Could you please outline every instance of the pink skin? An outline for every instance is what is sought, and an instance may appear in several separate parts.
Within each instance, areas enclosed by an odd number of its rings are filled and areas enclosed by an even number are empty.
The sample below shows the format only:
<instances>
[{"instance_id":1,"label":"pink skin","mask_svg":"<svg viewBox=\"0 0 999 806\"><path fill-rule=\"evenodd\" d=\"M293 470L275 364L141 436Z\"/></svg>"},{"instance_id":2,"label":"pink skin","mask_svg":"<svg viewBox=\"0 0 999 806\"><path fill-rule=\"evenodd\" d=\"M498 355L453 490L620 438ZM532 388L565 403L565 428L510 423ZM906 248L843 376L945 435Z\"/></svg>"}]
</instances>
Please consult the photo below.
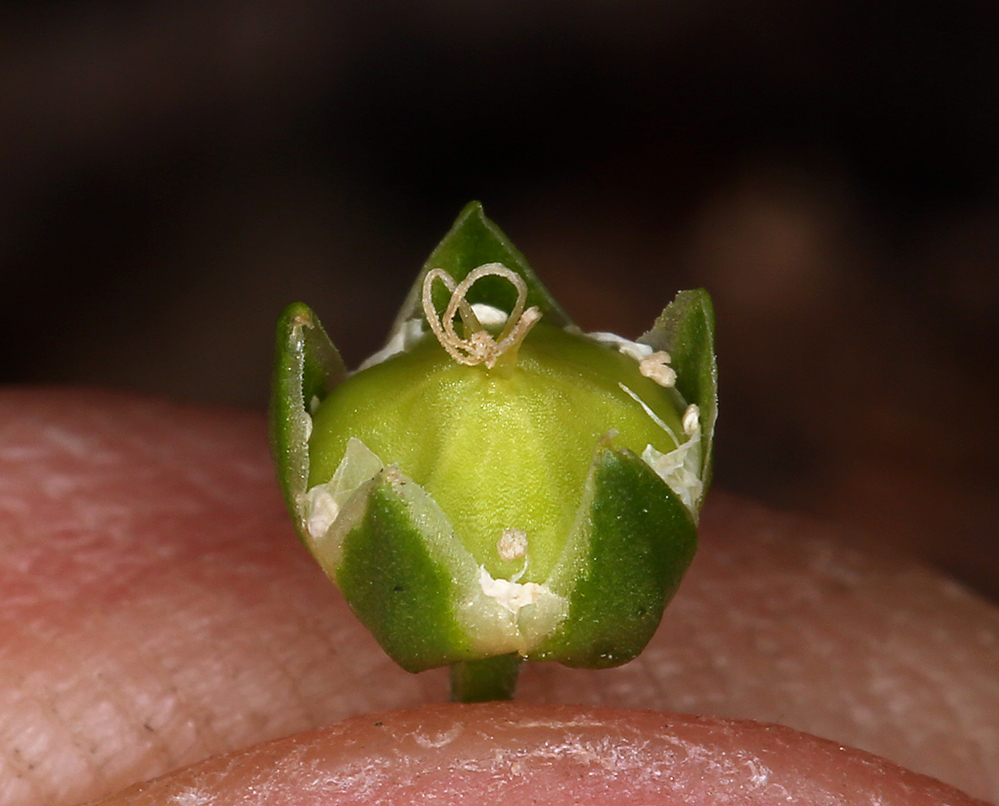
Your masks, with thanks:
<instances>
[{"instance_id":1,"label":"pink skin","mask_svg":"<svg viewBox=\"0 0 999 806\"><path fill-rule=\"evenodd\" d=\"M333 727L262 745L232 756L223 756L135 788L105 803L109 806L150 806L167 803L200 803L210 792L213 806L258 804L308 806L426 802L428 792L435 803L519 803L542 804L612 803L621 806L655 803L694 806L723 803L873 804L911 806L973 804L973 800L934 780L904 770L879 758L776 725L642 711L496 703L476 706L434 706L355 718Z\"/></svg>"},{"instance_id":2,"label":"pink skin","mask_svg":"<svg viewBox=\"0 0 999 806\"><path fill-rule=\"evenodd\" d=\"M363 769L391 772L377 779L398 802L415 802L435 788L474 793L498 780L471 774L503 758L502 791L531 802L605 801L667 804L671 785L684 802L781 803L781 787L812 803L844 803L879 794L883 803L970 803L956 792L899 768L783 728L622 710L550 709L545 703L654 709L776 722L876 753L988 799L999 798L999 611L925 569L888 557L873 557L837 546L835 531L773 513L715 492L704 515L701 552L650 648L638 661L616 670L594 673L545 663L526 667L519 699L536 705L442 706L357 720L267 744L259 743L373 712L438 703L446 699L446 673L407 675L384 657L292 534L274 483L260 415L198 408L99 392L8 390L0 398L0 806L81 803L194 763L198 765L122 796L127 803L164 802L170 790L182 805L210 793L218 803L313 803L336 782Z\"/></svg>"}]
</instances>

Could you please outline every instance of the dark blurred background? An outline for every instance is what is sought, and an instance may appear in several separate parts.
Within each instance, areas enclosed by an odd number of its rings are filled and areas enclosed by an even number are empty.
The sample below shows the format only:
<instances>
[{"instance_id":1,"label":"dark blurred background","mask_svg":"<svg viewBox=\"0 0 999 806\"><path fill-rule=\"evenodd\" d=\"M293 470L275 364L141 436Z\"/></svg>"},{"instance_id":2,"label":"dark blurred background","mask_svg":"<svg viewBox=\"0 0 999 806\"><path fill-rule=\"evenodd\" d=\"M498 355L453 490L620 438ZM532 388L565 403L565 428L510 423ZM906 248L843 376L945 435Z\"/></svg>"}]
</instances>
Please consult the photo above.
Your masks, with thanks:
<instances>
[{"instance_id":1,"label":"dark blurred background","mask_svg":"<svg viewBox=\"0 0 999 806\"><path fill-rule=\"evenodd\" d=\"M264 407L275 319L285 303L299 298L313 305L351 365L377 348L421 263L466 201L480 198L581 326L637 337L679 288L706 285L715 296L723 389L716 483L776 505L843 522L870 544L885 543L917 553L987 595L999 598L999 457L995 355L999 315L999 3L947 2L716 0L525 2L244 0L31 1L0 9L0 382L95 384L200 401Z\"/></svg>"}]
</instances>

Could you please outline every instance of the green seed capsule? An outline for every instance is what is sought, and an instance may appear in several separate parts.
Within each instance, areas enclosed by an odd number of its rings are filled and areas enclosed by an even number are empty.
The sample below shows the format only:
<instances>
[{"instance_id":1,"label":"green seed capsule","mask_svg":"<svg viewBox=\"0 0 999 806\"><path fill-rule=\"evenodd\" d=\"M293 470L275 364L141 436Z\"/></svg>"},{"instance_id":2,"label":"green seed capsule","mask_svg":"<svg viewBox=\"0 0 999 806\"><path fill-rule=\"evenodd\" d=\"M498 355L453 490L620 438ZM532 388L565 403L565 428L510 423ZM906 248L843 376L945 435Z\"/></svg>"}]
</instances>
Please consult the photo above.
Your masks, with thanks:
<instances>
[{"instance_id":1,"label":"green seed capsule","mask_svg":"<svg viewBox=\"0 0 999 806\"><path fill-rule=\"evenodd\" d=\"M694 553L697 516L708 481L715 406L715 380L710 303L705 292L683 292L642 340L634 343L608 334L585 335L575 328L503 235L471 204L426 264L384 348L350 377L312 313L303 305L291 306L280 322L272 424L279 474L292 515L307 546L390 656L410 672L452 663L458 697L476 699L510 695L519 659L553 659L575 666L602 667L626 662L645 648Z\"/></svg>"}]
</instances>

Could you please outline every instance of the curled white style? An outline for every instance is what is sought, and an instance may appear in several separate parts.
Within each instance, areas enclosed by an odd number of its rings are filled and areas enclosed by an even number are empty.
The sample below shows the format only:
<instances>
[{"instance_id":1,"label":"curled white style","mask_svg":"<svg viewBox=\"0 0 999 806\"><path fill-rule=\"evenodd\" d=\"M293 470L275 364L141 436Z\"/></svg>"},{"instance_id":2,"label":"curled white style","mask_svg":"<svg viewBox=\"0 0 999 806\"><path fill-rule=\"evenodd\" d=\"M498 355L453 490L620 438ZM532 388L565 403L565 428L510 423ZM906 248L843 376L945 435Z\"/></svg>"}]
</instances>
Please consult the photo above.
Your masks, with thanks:
<instances>
[{"instance_id":1,"label":"curled white style","mask_svg":"<svg viewBox=\"0 0 999 806\"><path fill-rule=\"evenodd\" d=\"M531 328L541 317L541 312L535 305L525 310L527 285L521 276L499 263L488 263L475 268L458 285L449 273L440 268L430 270L425 276L422 289L422 302L427 321L438 340L452 358L459 363L471 366L483 363L489 370L495 366L499 358L510 350L513 355ZM483 327L466 297L473 284L484 276L498 276L506 279L517 289L517 301L499 335L495 338ZM452 294L443 315L438 315L432 299L433 283L439 279ZM460 314L465 334L464 338L458 336L454 327L454 317Z\"/></svg>"}]
</instances>

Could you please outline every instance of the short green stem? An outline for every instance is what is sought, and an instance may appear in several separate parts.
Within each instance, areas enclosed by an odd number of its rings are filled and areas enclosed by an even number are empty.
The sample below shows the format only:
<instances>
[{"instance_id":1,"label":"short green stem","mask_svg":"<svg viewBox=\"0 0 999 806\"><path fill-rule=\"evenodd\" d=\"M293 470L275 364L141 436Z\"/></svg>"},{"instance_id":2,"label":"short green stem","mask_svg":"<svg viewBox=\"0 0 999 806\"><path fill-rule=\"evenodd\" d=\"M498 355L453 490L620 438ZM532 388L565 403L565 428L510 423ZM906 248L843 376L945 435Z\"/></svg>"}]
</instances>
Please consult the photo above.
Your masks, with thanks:
<instances>
[{"instance_id":1,"label":"short green stem","mask_svg":"<svg viewBox=\"0 0 999 806\"><path fill-rule=\"evenodd\" d=\"M455 702L470 703L513 699L522 658L515 654L510 654L479 660L455 663L451 667L451 700Z\"/></svg>"}]
</instances>

